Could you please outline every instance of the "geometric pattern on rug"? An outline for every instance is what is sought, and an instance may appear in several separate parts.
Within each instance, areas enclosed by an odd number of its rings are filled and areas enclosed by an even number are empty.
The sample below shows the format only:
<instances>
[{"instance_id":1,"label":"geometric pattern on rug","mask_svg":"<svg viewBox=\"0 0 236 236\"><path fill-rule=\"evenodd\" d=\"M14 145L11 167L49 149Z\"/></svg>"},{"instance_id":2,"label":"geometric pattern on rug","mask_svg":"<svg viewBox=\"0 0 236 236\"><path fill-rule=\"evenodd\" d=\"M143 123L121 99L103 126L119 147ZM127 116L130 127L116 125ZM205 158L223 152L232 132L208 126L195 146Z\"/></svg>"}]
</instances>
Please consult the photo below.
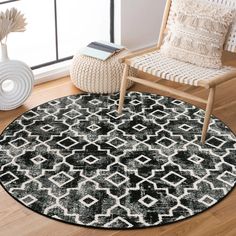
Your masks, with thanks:
<instances>
[{"instance_id":1,"label":"geometric pattern on rug","mask_svg":"<svg viewBox=\"0 0 236 236\"><path fill-rule=\"evenodd\" d=\"M0 181L5 190L17 200L27 207L46 216L66 222L85 226L118 229L137 228L162 225L178 221L197 214L211 207L225 197L235 187L236 177L236 139L233 133L217 118L212 117L205 145L200 144L201 132L204 115L204 111L182 101L153 94L147 94L136 92L131 92L126 95L123 113L118 115L116 111L120 94L108 95L87 94L70 96L54 100L41 105L25 113L10 124L0 137Z\"/></svg>"}]
</instances>

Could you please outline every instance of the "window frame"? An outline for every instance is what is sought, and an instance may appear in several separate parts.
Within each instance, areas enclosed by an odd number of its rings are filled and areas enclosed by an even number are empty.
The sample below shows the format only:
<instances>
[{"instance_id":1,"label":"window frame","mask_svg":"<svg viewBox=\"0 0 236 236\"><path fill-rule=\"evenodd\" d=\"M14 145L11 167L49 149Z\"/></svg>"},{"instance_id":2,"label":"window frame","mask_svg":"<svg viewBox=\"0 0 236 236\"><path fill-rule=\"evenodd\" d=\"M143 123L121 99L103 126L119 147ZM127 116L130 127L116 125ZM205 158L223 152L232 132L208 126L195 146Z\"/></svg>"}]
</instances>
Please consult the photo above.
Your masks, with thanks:
<instances>
[{"instance_id":1,"label":"window frame","mask_svg":"<svg viewBox=\"0 0 236 236\"><path fill-rule=\"evenodd\" d=\"M57 0L53 0L54 2L54 17L55 27L54 25L55 33L55 44L56 52L55 50L56 58L56 59L52 61L47 62L37 65L31 67L32 70L35 70L41 68L59 63L70 60L73 58L73 55L67 57L61 58L59 58L59 51L58 36L58 32L57 7ZM116 0L110 0L110 42L114 43L115 34L114 23L115 20L113 19L115 18L114 13L114 7L115 9L114 2ZM5 0L7 1L0 2L0 5L9 3L21 1L19 0Z\"/></svg>"}]
</instances>

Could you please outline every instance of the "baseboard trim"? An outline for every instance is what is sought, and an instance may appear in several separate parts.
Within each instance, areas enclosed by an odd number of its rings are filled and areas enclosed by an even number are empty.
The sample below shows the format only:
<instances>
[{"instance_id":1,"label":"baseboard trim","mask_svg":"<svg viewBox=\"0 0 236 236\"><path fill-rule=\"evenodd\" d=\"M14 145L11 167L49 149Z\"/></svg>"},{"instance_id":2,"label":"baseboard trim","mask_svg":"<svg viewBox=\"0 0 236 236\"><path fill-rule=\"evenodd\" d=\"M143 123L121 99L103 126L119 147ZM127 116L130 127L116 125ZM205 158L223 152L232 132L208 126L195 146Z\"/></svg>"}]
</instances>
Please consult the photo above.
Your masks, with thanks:
<instances>
[{"instance_id":1,"label":"baseboard trim","mask_svg":"<svg viewBox=\"0 0 236 236\"><path fill-rule=\"evenodd\" d=\"M71 60L68 61L43 68L38 69L33 71L35 78L35 85L47 82L54 80L59 79L63 77L69 76L70 72L70 68Z\"/></svg>"},{"instance_id":2,"label":"baseboard trim","mask_svg":"<svg viewBox=\"0 0 236 236\"><path fill-rule=\"evenodd\" d=\"M47 82L65 77L70 75L70 67L72 60L70 60L50 66L43 68L38 69L33 71L35 78L35 85ZM129 50L130 52L134 52L148 48L155 46L156 43L154 42L149 44L140 46L141 47L130 48Z\"/></svg>"}]
</instances>

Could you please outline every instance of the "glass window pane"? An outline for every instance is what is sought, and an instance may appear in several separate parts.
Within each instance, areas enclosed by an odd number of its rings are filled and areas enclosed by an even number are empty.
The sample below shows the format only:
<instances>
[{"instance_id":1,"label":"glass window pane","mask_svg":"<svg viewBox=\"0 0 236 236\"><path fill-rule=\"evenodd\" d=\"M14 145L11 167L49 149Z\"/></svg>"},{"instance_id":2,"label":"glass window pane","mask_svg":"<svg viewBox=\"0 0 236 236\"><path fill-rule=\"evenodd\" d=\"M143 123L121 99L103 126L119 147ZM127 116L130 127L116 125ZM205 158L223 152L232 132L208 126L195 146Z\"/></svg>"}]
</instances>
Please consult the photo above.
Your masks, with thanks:
<instances>
[{"instance_id":1,"label":"glass window pane","mask_svg":"<svg viewBox=\"0 0 236 236\"><path fill-rule=\"evenodd\" d=\"M73 55L76 51L87 44L92 41L101 40L110 41L110 0L57 0L58 31L59 54L59 58L61 58Z\"/></svg>"},{"instance_id":2,"label":"glass window pane","mask_svg":"<svg viewBox=\"0 0 236 236\"><path fill-rule=\"evenodd\" d=\"M47 62L56 60L55 37L55 31L54 8L54 0L20 0L22 1L11 2L13 3L0 4L0 11L4 11L12 7L15 7L19 10L26 16L27 22L26 31L22 33L12 33L9 35L7 43L8 47L9 58L21 60L25 62L31 66L38 65Z\"/></svg>"}]
</instances>

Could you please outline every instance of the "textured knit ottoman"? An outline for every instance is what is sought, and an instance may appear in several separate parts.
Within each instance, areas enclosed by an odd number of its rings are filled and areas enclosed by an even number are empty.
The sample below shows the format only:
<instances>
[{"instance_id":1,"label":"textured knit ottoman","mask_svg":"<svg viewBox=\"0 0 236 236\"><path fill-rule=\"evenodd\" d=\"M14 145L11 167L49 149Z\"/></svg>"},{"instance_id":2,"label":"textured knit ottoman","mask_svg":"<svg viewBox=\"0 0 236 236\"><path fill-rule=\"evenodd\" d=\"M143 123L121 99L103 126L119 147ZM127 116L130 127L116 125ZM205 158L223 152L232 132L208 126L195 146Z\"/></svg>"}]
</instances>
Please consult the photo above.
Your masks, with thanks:
<instances>
[{"instance_id":1,"label":"textured knit ottoman","mask_svg":"<svg viewBox=\"0 0 236 236\"><path fill-rule=\"evenodd\" d=\"M114 93L119 91L123 73L124 65L118 61L119 58L127 53L127 51L123 51L114 55L105 61L90 57L78 54L74 56L71 67L70 73L71 79L74 85L80 89L87 92L94 93L99 93L103 94ZM131 68L128 75L135 76L136 74L136 70ZM129 80L127 87L128 89L132 84L132 82Z\"/></svg>"}]
</instances>

